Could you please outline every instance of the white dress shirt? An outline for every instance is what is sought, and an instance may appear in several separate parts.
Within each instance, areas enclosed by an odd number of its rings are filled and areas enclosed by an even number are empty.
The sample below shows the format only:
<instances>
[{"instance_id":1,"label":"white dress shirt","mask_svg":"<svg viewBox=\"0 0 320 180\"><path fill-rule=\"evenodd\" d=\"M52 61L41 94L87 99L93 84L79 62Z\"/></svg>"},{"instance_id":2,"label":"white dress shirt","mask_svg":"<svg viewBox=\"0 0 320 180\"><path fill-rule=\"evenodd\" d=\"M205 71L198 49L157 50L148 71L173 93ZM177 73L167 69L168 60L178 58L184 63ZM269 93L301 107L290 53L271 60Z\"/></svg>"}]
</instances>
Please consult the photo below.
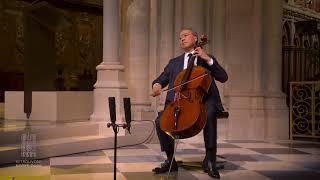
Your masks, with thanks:
<instances>
[{"instance_id":1,"label":"white dress shirt","mask_svg":"<svg viewBox=\"0 0 320 180\"><path fill-rule=\"evenodd\" d=\"M184 65L183 69L186 69L188 65L188 58L189 60L188 54L192 53L193 55L194 51L193 49L193 51L185 53L184 58ZM208 63L209 65L213 65L213 60L212 57ZM194 61L194 64L196 67L197 63L197 56Z\"/></svg>"}]
</instances>

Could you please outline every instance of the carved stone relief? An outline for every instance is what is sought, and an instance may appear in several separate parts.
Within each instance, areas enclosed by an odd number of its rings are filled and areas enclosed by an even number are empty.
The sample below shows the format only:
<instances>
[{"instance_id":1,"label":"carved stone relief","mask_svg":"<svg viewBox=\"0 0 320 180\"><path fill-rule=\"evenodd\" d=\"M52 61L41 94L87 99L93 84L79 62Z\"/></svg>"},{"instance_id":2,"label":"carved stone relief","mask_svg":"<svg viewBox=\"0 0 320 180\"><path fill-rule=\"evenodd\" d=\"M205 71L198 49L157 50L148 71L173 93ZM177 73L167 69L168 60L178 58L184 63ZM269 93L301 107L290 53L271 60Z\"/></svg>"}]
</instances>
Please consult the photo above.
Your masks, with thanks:
<instances>
[{"instance_id":1,"label":"carved stone relief","mask_svg":"<svg viewBox=\"0 0 320 180\"><path fill-rule=\"evenodd\" d=\"M76 90L76 89L87 90L92 89L94 81L96 74L95 68L97 64L101 62L102 58L99 55L97 49L102 48L97 45L98 38L102 38L102 34L97 34L97 28L101 28L103 27L98 27L97 22L98 17L96 16L85 13L68 13L72 18L72 27L60 32L56 32L56 50L57 54L58 76L62 76L64 81L64 85L67 90L73 89Z\"/></svg>"},{"instance_id":2,"label":"carved stone relief","mask_svg":"<svg viewBox=\"0 0 320 180\"><path fill-rule=\"evenodd\" d=\"M319 12L320 11L319 2L320 4L319 0L294 0L293 3L290 3L294 5L294 6L306 8L311 10Z\"/></svg>"},{"instance_id":3,"label":"carved stone relief","mask_svg":"<svg viewBox=\"0 0 320 180\"><path fill-rule=\"evenodd\" d=\"M92 90L96 77L96 71L95 67L102 61L102 39L102 30L98 30L98 28L102 28L102 18L97 15L75 11L63 10L64 13L69 16L72 23L72 26L55 33L56 60L57 70L57 90ZM1 39L5 41L0 43L2 48L12 49L12 52L3 53L0 57L1 59L0 72L8 71L16 73L18 72L23 73L24 68L23 64L24 58L24 22L23 9L30 4L29 3L13 0L0 0L0 25Z\"/></svg>"},{"instance_id":4,"label":"carved stone relief","mask_svg":"<svg viewBox=\"0 0 320 180\"><path fill-rule=\"evenodd\" d=\"M302 0L294 0L294 6L284 6L283 19L283 41L282 50L283 59L282 57L283 65L283 91L287 94L289 93L289 89L288 82L293 81L304 81L316 79L320 74L319 43L320 35L319 27L320 23L320 13L315 11L315 9L307 9L311 7L305 6L306 1ZM313 8L319 7L319 1L313 0L308 2L314 5Z\"/></svg>"}]
</instances>

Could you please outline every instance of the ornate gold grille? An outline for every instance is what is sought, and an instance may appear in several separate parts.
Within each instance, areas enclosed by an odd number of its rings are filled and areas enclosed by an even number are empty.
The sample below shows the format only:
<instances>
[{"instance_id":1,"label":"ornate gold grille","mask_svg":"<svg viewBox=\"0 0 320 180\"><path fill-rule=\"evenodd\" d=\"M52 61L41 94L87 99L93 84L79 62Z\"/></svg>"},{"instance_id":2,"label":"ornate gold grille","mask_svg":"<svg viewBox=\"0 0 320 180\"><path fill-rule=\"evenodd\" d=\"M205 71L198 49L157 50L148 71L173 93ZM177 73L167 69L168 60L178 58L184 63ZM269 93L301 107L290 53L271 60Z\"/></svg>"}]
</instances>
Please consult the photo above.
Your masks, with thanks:
<instances>
[{"instance_id":1,"label":"ornate gold grille","mask_svg":"<svg viewBox=\"0 0 320 180\"><path fill-rule=\"evenodd\" d=\"M296 137L316 138L320 138L320 81L303 81L301 82L291 82L290 85L290 138L292 139Z\"/></svg>"}]
</instances>

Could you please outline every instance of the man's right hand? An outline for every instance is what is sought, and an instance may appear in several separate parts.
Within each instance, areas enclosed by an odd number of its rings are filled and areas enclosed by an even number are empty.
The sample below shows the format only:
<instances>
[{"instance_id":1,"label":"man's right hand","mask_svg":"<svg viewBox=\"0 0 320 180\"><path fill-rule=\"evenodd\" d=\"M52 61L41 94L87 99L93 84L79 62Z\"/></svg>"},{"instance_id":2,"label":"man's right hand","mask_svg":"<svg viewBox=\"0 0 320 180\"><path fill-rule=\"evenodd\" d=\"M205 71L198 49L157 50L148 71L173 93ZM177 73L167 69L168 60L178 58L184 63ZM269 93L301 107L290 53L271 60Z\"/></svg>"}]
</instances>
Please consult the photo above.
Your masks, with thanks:
<instances>
[{"instance_id":1,"label":"man's right hand","mask_svg":"<svg viewBox=\"0 0 320 180\"><path fill-rule=\"evenodd\" d=\"M161 84L157 83L155 83L152 88L152 92L151 96L155 97L162 94L162 88Z\"/></svg>"}]
</instances>

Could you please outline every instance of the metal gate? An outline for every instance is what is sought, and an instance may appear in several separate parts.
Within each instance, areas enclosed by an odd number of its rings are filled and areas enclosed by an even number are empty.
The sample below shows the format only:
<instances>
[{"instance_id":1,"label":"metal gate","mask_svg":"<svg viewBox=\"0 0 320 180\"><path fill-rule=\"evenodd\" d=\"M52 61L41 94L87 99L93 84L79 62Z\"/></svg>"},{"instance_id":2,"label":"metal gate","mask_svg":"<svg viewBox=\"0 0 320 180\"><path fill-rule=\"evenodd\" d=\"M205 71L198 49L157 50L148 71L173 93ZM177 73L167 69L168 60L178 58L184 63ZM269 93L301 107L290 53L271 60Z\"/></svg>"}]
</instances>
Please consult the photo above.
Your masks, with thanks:
<instances>
[{"instance_id":1,"label":"metal gate","mask_svg":"<svg viewBox=\"0 0 320 180\"><path fill-rule=\"evenodd\" d=\"M300 82L291 82L290 85L290 139L297 137L316 138L320 138L320 81L304 81Z\"/></svg>"}]
</instances>

